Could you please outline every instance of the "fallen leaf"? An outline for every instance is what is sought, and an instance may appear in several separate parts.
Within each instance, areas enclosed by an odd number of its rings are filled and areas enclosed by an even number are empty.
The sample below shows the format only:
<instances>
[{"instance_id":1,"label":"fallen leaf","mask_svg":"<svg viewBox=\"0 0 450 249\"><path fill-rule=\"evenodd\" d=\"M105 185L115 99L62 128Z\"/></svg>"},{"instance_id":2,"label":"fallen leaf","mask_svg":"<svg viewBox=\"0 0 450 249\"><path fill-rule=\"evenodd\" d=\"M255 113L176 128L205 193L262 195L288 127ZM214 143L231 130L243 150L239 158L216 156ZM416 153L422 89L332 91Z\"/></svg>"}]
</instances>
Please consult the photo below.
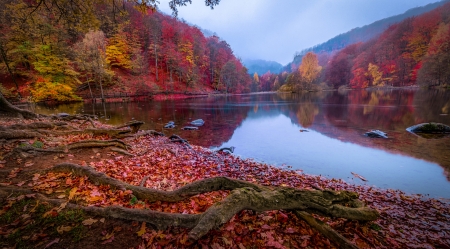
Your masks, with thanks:
<instances>
[{"instance_id":1,"label":"fallen leaf","mask_svg":"<svg viewBox=\"0 0 450 249\"><path fill-rule=\"evenodd\" d=\"M90 218L85 220L81 223L86 226L91 225L97 222L97 220L95 219Z\"/></svg>"},{"instance_id":2,"label":"fallen leaf","mask_svg":"<svg viewBox=\"0 0 450 249\"><path fill-rule=\"evenodd\" d=\"M35 164L31 161L27 161L24 165L24 167L30 167L31 166Z\"/></svg>"},{"instance_id":3,"label":"fallen leaf","mask_svg":"<svg viewBox=\"0 0 450 249\"><path fill-rule=\"evenodd\" d=\"M101 244L104 244L111 243L114 239L113 233L112 236L108 239L102 242Z\"/></svg>"},{"instance_id":4,"label":"fallen leaf","mask_svg":"<svg viewBox=\"0 0 450 249\"><path fill-rule=\"evenodd\" d=\"M140 229L137 233L138 236L142 236L146 231L146 223L144 222L143 221Z\"/></svg>"},{"instance_id":5,"label":"fallen leaf","mask_svg":"<svg viewBox=\"0 0 450 249\"><path fill-rule=\"evenodd\" d=\"M65 232L68 232L72 230L72 227L70 226L66 226L60 225L62 226L57 227L57 231L60 235L61 234Z\"/></svg>"},{"instance_id":6,"label":"fallen leaf","mask_svg":"<svg viewBox=\"0 0 450 249\"><path fill-rule=\"evenodd\" d=\"M76 192L78 189L79 188L75 187L73 188L72 188L69 194L69 195L68 199L71 200L73 199L76 193Z\"/></svg>"},{"instance_id":7,"label":"fallen leaf","mask_svg":"<svg viewBox=\"0 0 450 249\"><path fill-rule=\"evenodd\" d=\"M60 195L56 197L60 199L61 199L66 197L64 193L63 195Z\"/></svg>"}]
</instances>

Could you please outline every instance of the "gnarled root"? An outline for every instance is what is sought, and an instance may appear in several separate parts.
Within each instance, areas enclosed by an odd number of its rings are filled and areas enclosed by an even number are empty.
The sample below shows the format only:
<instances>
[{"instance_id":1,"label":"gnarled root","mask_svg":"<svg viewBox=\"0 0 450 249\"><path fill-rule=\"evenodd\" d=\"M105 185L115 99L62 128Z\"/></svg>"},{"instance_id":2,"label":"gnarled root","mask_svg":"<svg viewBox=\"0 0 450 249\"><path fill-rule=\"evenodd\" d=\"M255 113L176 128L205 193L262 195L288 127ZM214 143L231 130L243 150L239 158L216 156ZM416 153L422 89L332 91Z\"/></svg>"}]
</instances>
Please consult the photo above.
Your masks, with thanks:
<instances>
[{"instance_id":1,"label":"gnarled root","mask_svg":"<svg viewBox=\"0 0 450 249\"><path fill-rule=\"evenodd\" d=\"M113 140L88 140L72 143L67 145L54 148L45 149L39 148L34 147L29 145L21 147L17 147L11 152L4 157L8 158L14 155L20 155L24 153L31 154L37 154L42 153L46 154L57 153L66 153L71 150L85 148L89 148L114 147L118 147L123 149L127 149L127 144L120 140L115 139Z\"/></svg>"},{"instance_id":2,"label":"gnarled root","mask_svg":"<svg viewBox=\"0 0 450 249\"><path fill-rule=\"evenodd\" d=\"M165 229L171 226L180 226L193 229L189 232L189 239L196 240L207 234L211 229L217 228L227 222L236 214L243 210L253 210L259 212L274 210L292 210L298 216L329 238L333 240L344 248L357 248L346 239L337 233L332 228L311 216L310 213L333 217L364 221L376 220L380 214L375 210L365 206L359 201L356 193L347 191L315 190L305 190L286 187L268 187L225 177L217 177L201 180L184 186L174 191L163 191L131 185L112 178L91 168L68 163L64 163L55 166L45 171L62 172L71 172L75 175L88 177L93 183L108 185L114 188L131 190L138 199L145 199L151 202L158 201L177 202L198 194L221 190L233 190L229 196L207 209L204 213L195 215L185 214L175 214L165 213L148 210L140 210L118 207L99 208L95 207L80 207L83 209L94 214L140 221L144 221L159 229Z\"/></svg>"}]
</instances>

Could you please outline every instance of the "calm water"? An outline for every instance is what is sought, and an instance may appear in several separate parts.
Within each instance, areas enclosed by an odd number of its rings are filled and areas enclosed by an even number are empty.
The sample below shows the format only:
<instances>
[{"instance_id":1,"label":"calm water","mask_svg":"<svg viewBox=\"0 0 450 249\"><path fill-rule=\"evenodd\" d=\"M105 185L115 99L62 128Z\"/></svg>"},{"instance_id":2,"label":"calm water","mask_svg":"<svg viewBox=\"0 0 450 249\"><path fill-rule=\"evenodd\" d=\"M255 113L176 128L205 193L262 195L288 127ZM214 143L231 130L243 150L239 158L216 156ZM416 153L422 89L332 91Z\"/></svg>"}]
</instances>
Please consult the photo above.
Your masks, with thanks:
<instances>
[{"instance_id":1,"label":"calm water","mask_svg":"<svg viewBox=\"0 0 450 249\"><path fill-rule=\"evenodd\" d=\"M407 132L406 128L417 123L428 122L440 122L450 126L450 91L403 90L331 92L296 94L264 94L208 97L183 100L122 103L60 105L56 107L38 106L36 112L48 114L59 112L97 114L106 122L112 124L121 124L134 118L146 122L144 129L162 130L165 123L175 121L176 129L164 130L165 135L177 134L195 144L215 149L224 146L236 146L235 154L245 158L252 158L282 167L290 166L294 169L301 169L304 173L344 179L349 182L387 188L399 189L412 194L422 194L438 197L450 198L450 136L439 139L426 139ZM205 125L196 131L185 131L180 129L191 121L200 118L206 121ZM378 129L388 133L389 139L376 139L363 136L365 132L372 129ZM364 176L369 182L364 182L352 176L351 172Z\"/></svg>"}]
</instances>

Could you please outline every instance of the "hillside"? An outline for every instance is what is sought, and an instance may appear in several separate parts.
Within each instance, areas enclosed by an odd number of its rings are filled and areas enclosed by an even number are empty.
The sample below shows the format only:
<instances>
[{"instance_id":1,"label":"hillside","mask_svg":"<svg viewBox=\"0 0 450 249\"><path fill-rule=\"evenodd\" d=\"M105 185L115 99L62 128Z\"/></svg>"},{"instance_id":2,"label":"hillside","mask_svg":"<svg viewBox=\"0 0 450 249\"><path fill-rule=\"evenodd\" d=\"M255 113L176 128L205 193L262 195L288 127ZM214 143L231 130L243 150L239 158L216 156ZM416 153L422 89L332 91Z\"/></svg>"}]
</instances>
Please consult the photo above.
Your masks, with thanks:
<instances>
[{"instance_id":1,"label":"hillside","mask_svg":"<svg viewBox=\"0 0 450 249\"><path fill-rule=\"evenodd\" d=\"M243 63L248 70L248 74L252 75L256 72L258 75L262 75L270 71L272 73L279 73L281 72L283 67L280 63L273 61L258 60L254 60L246 59L248 60L243 60Z\"/></svg>"},{"instance_id":2,"label":"hillside","mask_svg":"<svg viewBox=\"0 0 450 249\"><path fill-rule=\"evenodd\" d=\"M200 29L177 19L159 12L151 6L145 5L148 1L125 1L118 6L109 2L91 0L87 1L75 0L65 4L43 4L39 1L12 0L0 10L0 45L1 53L0 76L1 90L7 97L31 97L34 101L50 100L61 102L80 100L81 95L86 96L108 92L134 94L162 92L169 93L194 93L227 92L240 93L250 91L251 78L242 64L236 57L228 44L216 36L205 36Z\"/></svg>"},{"instance_id":3,"label":"hillside","mask_svg":"<svg viewBox=\"0 0 450 249\"><path fill-rule=\"evenodd\" d=\"M450 1L444 5L421 15L407 19L397 24L391 26L379 36L369 41L348 46L337 53L328 63L325 74L325 79L327 83L337 88L343 85L347 85L354 88L419 85L428 87L433 86L444 86L450 82L450 56L448 52L450 47Z\"/></svg>"},{"instance_id":4,"label":"hillside","mask_svg":"<svg viewBox=\"0 0 450 249\"><path fill-rule=\"evenodd\" d=\"M293 61L285 67L289 72L291 68L291 64L299 65L303 56L309 52L313 52L317 54L324 53L330 54L343 48L351 44L368 41L384 32L388 27L396 23L398 23L410 17L417 16L432 10L450 1L448 0L442 0L442 1L411 9L402 14L383 19L362 27L358 27L347 32L339 35L323 43L310 48L305 49L295 55Z\"/></svg>"}]
</instances>

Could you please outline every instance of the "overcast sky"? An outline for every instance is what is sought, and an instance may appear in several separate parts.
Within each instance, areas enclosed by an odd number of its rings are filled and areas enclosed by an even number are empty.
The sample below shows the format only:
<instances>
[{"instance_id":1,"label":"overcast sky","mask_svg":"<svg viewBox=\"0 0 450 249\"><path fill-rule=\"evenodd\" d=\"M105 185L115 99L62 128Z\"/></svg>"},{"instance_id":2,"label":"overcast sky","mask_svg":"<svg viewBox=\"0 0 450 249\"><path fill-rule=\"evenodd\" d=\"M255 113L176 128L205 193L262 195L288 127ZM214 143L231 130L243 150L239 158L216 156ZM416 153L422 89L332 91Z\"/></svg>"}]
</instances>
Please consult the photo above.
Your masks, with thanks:
<instances>
[{"instance_id":1,"label":"overcast sky","mask_svg":"<svg viewBox=\"0 0 450 249\"><path fill-rule=\"evenodd\" d=\"M212 10L204 5L204 0L192 0L192 4L179 8L179 17L190 23L214 32L231 46L236 56L242 59L260 59L276 61L284 65L292 61L295 52L323 43L339 34L344 33L354 28L363 26L384 18L403 13L408 9L439 1L437 0L221 0L220 4ZM168 0L160 0L159 8L164 12L171 14L171 10L168 6Z\"/></svg>"}]
</instances>

